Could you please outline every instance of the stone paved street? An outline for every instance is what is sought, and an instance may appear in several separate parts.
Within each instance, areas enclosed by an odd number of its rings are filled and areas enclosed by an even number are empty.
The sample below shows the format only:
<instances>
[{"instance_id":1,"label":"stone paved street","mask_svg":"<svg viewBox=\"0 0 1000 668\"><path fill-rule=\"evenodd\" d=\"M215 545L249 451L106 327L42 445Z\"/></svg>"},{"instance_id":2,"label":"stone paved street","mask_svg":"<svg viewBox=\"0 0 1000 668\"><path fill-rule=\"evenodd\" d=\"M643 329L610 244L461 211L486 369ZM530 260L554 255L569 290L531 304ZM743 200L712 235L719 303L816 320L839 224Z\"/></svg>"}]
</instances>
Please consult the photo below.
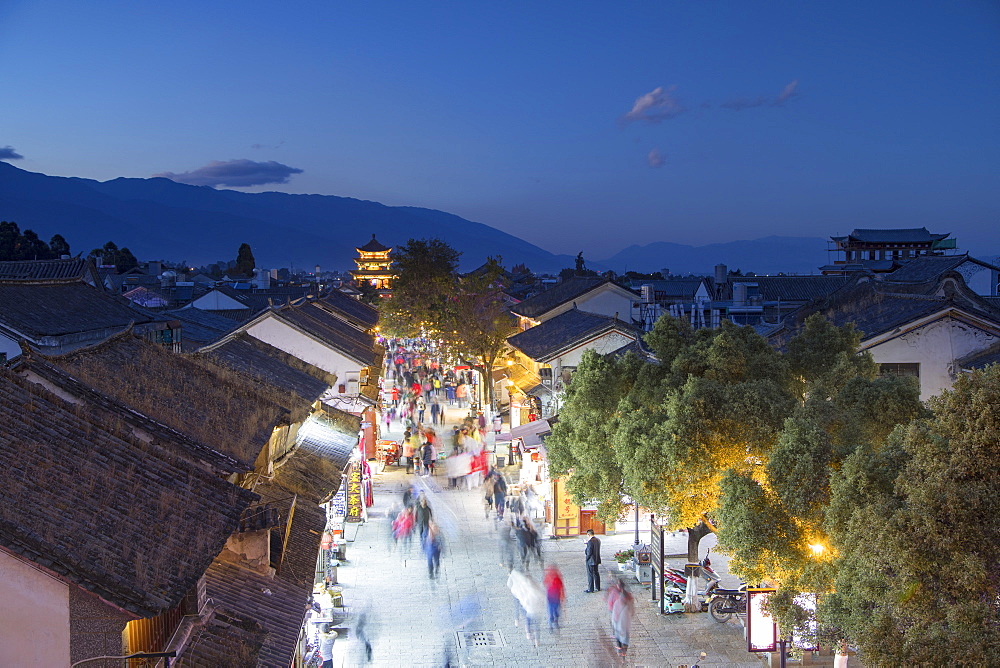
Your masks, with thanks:
<instances>
[{"instance_id":1,"label":"stone paved street","mask_svg":"<svg viewBox=\"0 0 1000 668\"><path fill-rule=\"evenodd\" d=\"M602 594L587 594L582 539L545 539L543 546L546 563L556 563L561 570L567 587L561 632L551 633L543 627L537 649L525 636L523 626L514 627L515 601L506 588L507 570L500 563L494 519L485 519L480 490L448 490L444 475L423 478L405 474L404 469L391 467L374 479L375 503L367 523L348 528L348 561L338 569L345 604L354 614L367 609L367 626L373 645L372 666L443 666L450 657L451 665L484 666L602 666L622 664L608 648L612 645L607 608ZM742 629L738 622L716 624L707 613L659 616L647 590L632 578L629 586L637 602L627 666L676 666L695 663L700 652L708 653L701 666L761 666L761 662L745 651ZM443 528L446 542L439 580L429 580L426 562L415 541L411 548L394 547L389 534L389 510L400 503L403 489L414 481L427 492L436 520ZM351 666L364 664L363 650L355 639L337 640L335 665ZM633 534L602 537L603 576L616 566L613 552L632 545ZM495 632L500 645L488 647L460 647L455 631L461 630ZM682 552L687 539L679 534L667 543L668 552ZM724 559L714 558L726 585L737 581L724 573ZM531 565L529 573L540 581L540 567ZM449 411L449 418L458 419L458 411Z\"/></svg>"}]
</instances>

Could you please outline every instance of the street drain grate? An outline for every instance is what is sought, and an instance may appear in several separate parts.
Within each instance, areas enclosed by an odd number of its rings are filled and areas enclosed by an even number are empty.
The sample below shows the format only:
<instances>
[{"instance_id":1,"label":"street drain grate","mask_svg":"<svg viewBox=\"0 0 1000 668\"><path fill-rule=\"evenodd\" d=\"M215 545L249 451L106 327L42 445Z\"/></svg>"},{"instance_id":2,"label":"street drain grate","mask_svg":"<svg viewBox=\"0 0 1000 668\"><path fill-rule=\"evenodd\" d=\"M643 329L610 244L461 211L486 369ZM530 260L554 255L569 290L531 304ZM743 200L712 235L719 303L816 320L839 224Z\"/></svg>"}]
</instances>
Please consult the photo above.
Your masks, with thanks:
<instances>
[{"instance_id":1,"label":"street drain grate","mask_svg":"<svg viewBox=\"0 0 1000 668\"><path fill-rule=\"evenodd\" d=\"M500 631L461 631L457 633L459 646L465 648L498 648L506 646Z\"/></svg>"}]
</instances>

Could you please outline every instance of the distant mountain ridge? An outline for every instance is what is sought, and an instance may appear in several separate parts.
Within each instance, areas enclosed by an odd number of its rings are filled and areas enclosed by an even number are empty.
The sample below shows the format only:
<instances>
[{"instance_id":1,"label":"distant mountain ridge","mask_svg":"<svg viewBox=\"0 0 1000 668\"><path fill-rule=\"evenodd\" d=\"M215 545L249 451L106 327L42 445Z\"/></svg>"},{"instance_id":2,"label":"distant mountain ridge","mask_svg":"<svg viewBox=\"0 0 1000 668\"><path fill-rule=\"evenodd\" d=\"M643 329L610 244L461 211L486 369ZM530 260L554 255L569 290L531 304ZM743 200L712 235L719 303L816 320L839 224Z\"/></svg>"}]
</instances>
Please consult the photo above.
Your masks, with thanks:
<instances>
[{"instance_id":1,"label":"distant mountain ridge","mask_svg":"<svg viewBox=\"0 0 1000 668\"><path fill-rule=\"evenodd\" d=\"M391 207L379 203L329 195L295 195L273 192L249 193L180 184L164 178L120 178L104 182L72 177L54 177L26 171L0 161L0 220L16 221L21 229L32 229L44 239L59 232L68 240L74 253L85 252L110 240L131 250L139 259L165 259L199 265L235 258L240 242L250 243L259 266L335 269L354 269L355 247L365 244L373 233L386 245L397 246L412 238L440 237L462 253L461 268L466 271L481 265L489 255L501 255L507 265L523 263L535 271L556 272L575 263L572 256L556 255L505 232L440 211L411 207Z\"/></svg>"},{"instance_id":2,"label":"distant mountain ridge","mask_svg":"<svg viewBox=\"0 0 1000 668\"><path fill-rule=\"evenodd\" d=\"M667 269L674 275L697 274L713 274L715 264L726 264L728 269L761 274L820 274L819 267L830 263L834 258L827 253L827 238L770 236L761 239L716 243L700 246L694 246L665 242L654 242L643 246L633 245L608 258L600 260L601 264L620 272L629 270L650 273Z\"/></svg>"},{"instance_id":3,"label":"distant mountain ridge","mask_svg":"<svg viewBox=\"0 0 1000 668\"><path fill-rule=\"evenodd\" d=\"M99 247L109 240L128 248L140 259L185 260L195 266L234 259L240 243L249 242L261 268L291 267L347 270L354 268L355 247L366 243L374 232L385 245L397 246L412 238L440 237L462 253L461 270L468 271L482 264L489 255L500 255L508 267L521 263L538 273L553 273L575 266L575 256L555 254L505 232L440 210L403 206L390 207L376 202L329 195L297 195L275 192L251 193L182 184L163 178L119 178L103 182L75 177L57 177L26 171L0 160L0 220L17 222L21 229L32 229L45 241L58 232L67 239L74 254ZM588 269L652 273L666 268L674 275L696 274L711 275L716 264L725 263L729 269L761 274L790 273L813 274L834 258L827 254L828 238L770 236L762 239L693 246L663 241L633 245L605 259L585 257Z\"/></svg>"}]
</instances>

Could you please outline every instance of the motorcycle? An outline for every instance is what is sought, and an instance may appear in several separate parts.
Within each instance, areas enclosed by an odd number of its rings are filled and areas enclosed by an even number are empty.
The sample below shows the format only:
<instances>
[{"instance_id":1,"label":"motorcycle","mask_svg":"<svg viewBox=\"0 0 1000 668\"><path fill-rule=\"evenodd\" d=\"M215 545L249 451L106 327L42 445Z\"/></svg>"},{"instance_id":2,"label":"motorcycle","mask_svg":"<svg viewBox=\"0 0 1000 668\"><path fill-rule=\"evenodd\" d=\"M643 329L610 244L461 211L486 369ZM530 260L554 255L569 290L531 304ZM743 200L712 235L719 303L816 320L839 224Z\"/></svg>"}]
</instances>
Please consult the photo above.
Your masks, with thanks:
<instances>
[{"instance_id":1,"label":"motorcycle","mask_svg":"<svg viewBox=\"0 0 1000 668\"><path fill-rule=\"evenodd\" d=\"M715 588L712 592L708 604L708 610L714 620L719 623L724 623L730 620L734 614L744 619L747 612L747 605L746 584L737 589L731 589Z\"/></svg>"},{"instance_id":2,"label":"motorcycle","mask_svg":"<svg viewBox=\"0 0 1000 668\"><path fill-rule=\"evenodd\" d=\"M700 567L700 576L706 580L707 585L704 591L698 593L707 596L717 587L721 578L711 566L710 555L710 549L704 559L699 563ZM687 577L685 571L678 569L670 568L666 568L663 576L667 587L675 587L683 591L687 590Z\"/></svg>"}]
</instances>

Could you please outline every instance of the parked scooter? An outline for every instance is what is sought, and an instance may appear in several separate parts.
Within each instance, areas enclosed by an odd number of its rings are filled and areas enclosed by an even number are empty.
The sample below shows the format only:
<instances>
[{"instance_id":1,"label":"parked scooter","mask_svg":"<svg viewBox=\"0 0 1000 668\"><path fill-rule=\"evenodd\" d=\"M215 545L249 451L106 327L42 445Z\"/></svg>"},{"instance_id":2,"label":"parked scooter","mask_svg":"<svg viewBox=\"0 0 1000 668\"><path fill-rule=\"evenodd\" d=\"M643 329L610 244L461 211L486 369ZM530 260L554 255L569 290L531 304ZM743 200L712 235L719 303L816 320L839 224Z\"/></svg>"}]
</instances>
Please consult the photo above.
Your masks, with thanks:
<instances>
[{"instance_id":1,"label":"parked scooter","mask_svg":"<svg viewBox=\"0 0 1000 668\"><path fill-rule=\"evenodd\" d=\"M709 551L700 563L700 574L706 581L707 585L705 590L699 593L707 595L717 586L721 578L711 566ZM664 571L665 586L675 586L683 591L686 591L687 585L687 577L684 570L669 568Z\"/></svg>"},{"instance_id":2,"label":"parked scooter","mask_svg":"<svg viewBox=\"0 0 1000 668\"><path fill-rule=\"evenodd\" d=\"M731 589L715 588L711 594L708 605L709 612L714 620L719 623L724 623L730 620L734 614L745 619L747 608L746 584L737 589Z\"/></svg>"}]
</instances>

